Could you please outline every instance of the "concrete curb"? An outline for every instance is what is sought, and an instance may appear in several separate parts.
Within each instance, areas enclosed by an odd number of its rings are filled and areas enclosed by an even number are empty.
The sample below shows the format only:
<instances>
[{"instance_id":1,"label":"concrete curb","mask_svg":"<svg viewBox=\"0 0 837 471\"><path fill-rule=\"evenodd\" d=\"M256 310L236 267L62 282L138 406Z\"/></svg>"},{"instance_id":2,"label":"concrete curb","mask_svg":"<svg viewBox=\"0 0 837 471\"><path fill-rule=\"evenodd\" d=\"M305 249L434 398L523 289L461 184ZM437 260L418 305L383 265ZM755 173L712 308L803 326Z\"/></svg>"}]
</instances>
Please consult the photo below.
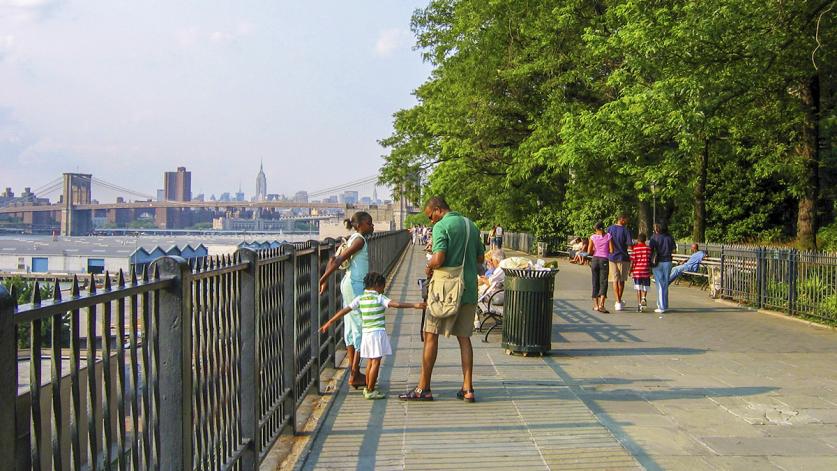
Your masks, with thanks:
<instances>
[{"instance_id":1,"label":"concrete curb","mask_svg":"<svg viewBox=\"0 0 837 471\"><path fill-rule=\"evenodd\" d=\"M742 304L736 302L723 299L713 299L717 303L749 311L764 314L781 319L803 324L815 328L834 331L837 331L837 326L831 326L806 319L795 317L783 312L762 309L758 309Z\"/></svg>"}]
</instances>

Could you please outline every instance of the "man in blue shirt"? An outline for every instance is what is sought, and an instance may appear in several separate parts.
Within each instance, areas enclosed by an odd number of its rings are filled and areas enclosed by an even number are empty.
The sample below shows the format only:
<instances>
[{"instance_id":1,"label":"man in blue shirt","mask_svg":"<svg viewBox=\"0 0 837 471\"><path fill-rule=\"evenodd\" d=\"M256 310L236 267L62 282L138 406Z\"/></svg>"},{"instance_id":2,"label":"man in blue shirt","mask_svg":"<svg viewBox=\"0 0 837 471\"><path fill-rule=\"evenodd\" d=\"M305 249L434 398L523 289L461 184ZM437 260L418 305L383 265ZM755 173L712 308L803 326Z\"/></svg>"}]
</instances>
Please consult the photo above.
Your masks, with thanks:
<instances>
[{"instance_id":1,"label":"man in blue shirt","mask_svg":"<svg viewBox=\"0 0 837 471\"><path fill-rule=\"evenodd\" d=\"M628 278L631 264L628 249L633 243L630 233L626 227L629 217L625 214L621 214L618 218L616 224L610 226L607 231L610 235L613 246L613 251L608 255L609 261L609 275L610 280L613 284L616 295L615 310L619 311L623 310L624 306L622 299L625 283Z\"/></svg>"},{"instance_id":2,"label":"man in blue shirt","mask_svg":"<svg viewBox=\"0 0 837 471\"><path fill-rule=\"evenodd\" d=\"M698 269L700 264L705 256L704 252L699 250L698 244L692 244L691 249L692 254L688 260L682 264L674 267L671 272L669 279L670 283L678 277L684 272L694 272Z\"/></svg>"}]
</instances>

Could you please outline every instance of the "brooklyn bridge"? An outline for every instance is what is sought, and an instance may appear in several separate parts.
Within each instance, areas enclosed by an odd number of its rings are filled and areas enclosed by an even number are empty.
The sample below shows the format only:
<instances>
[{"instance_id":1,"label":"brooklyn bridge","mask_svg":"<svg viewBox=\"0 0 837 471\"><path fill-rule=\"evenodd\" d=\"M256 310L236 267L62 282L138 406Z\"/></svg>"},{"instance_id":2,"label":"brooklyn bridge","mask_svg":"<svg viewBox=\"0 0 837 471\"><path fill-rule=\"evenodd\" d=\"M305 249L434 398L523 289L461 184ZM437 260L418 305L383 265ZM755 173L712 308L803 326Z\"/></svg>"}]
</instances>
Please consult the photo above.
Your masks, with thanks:
<instances>
[{"instance_id":1,"label":"brooklyn bridge","mask_svg":"<svg viewBox=\"0 0 837 471\"><path fill-rule=\"evenodd\" d=\"M393 226L400 227L406 209L391 203L379 205L324 201L283 200L231 201L212 200L208 201L189 200L183 201L168 199L157 200L152 196L96 178L91 174L66 173L34 191L38 195L58 194L58 203L52 203L46 200L0 207L0 215L18 219L24 226L42 231L58 231L65 236L89 235L94 229L94 218L105 218L109 224L124 224L142 217L151 218L159 229L179 230L187 227L193 213L198 211L211 212L211 216L246 213L251 219L265 218L276 221L291 220L317 222L341 217L359 210L370 212L377 221L391 222ZM345 183L311 195L374 184L376 177L369 177ZM100 203L93 198L93 189L119 195L114 202ZM288 209L300 211L290 214L277 212Z\"/></svg>"}]
</instances>

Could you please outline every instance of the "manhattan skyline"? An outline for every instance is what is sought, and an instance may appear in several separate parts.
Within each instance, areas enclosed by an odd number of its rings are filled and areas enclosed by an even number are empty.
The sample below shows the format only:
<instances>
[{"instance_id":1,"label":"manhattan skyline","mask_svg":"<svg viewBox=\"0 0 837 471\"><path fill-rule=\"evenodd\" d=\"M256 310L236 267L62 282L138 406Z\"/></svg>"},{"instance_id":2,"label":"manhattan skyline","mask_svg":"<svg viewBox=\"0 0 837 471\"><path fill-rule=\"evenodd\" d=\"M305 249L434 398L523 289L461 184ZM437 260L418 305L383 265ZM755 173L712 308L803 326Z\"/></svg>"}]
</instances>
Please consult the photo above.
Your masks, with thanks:
<instances>
[{"instance_id":1,"label":"manhattan skyline","mask_svg":"<svg viewBox=\"0 0 837 471\"><path fill-rule=\"evenodd\" d=\"M241 2L233 6L198 2L133 4L125 1L91 6L77 1L0 2L0 139L0 186L22 191L24 186L37 188L65 172L85 172L121 186L149 193L160 187L162 171L186 165L194 174L193 192L209 194L241 188L253 195L259 163L263 159L269 193L292 194L300 190L315 191L376 174L383 161L377 140L390 135L393 113L414 103L411 91L427 78L430 68L412 48L414 40L409 30L410 14L420 3L405 2L334 4L314 4Z\"/></svg>"}]
</instances>

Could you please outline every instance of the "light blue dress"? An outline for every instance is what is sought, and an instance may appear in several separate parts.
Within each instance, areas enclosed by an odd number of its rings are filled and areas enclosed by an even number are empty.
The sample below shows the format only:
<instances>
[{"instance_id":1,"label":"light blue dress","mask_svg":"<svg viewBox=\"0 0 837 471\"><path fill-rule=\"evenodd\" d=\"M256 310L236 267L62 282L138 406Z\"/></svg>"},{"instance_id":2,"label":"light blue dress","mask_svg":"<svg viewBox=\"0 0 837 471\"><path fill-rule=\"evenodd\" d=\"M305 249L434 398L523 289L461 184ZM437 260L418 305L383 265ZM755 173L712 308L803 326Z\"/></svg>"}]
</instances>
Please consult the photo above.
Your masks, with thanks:
<instances>
[{"instance_id":1,"label":"light blue dress","mask_svg":"<svg viewBox=\"0 0 837 471\"><path fill-rule=\"evenodd\" d=\"M363 239L364 243L362 248L351 257L349 267L342 280L341 285L341 293L343 300L343 306L348 307L355 298L364 292L364 285L363 281L369 270L369 263L368 244L363 236L359 233L354 233L348 240L348 245L351 246L357 238ZM360 350L362 335L362 325L360 312L355 309L344 317L344 339L347 346L354 346L356 350Z\"/></svg>"}]
</instances>

